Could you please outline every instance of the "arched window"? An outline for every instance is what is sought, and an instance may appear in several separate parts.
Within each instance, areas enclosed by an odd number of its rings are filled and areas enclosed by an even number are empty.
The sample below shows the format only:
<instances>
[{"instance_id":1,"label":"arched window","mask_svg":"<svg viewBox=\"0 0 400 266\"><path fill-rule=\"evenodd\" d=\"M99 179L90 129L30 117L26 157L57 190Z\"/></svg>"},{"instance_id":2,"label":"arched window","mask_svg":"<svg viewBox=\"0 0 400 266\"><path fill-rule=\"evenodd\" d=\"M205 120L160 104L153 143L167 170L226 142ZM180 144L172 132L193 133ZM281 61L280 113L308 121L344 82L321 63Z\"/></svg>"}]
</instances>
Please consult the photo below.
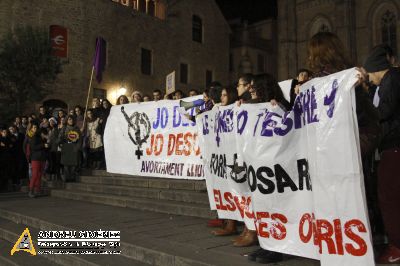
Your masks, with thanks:
<instances>
[{"instance_id":1,"label":"arched window","mask_svg":"<svg viewBox=\"0 0 400 266\"><path fill-rule=\"evenodd\" d=\"M387 11L382 15L381 20L381 39L382 43L388 44L393 50L395 55L396 53L397 55L397 37L396 30L397 32L396 21L397 19L395 14L389 10L385 10Z\"/></svg>"},{"instance_id":2,"label":"arched window","mask_svg":"<svg viewBox=\"0 0 400 266\"><path fill-rule=\"evenodd\" d=\"M319 15L315 17L310 24L309 29L310 29L309 34L310 39L313 35L314 35L319 32L331 32L332 30L332 26L330 22L326 17Z\"/></svg>"},{"instance_id":3,"label":"arched window","mask_svg":"<svg viewBox=\"0 0 400 266\"><path fill-rule=\"evenodd\" d=\"M203 42L203 30L202 19L199 17L195 15L193 15L192 20L192 37L193 41L195 41L201 43Z\"/></svg>"},{"instance_id":4,"label":"arched window","mask_svg":"<svg viewBox=\"0 0 400 266\"><path fill-rule=\"evenodd\" d=\"M368 14L367 19L370 24L371 34L372 40L370 48L377 45L384 43L390 46L395 54L399 51L400 47L399 46L398 39L400 32L398 27L397 27L400 16L400 4L395 4L398 2L394 1L386 0L388 1L376 1L376 4L371 5L370 10Z\"/></svg>"}]
</instances>

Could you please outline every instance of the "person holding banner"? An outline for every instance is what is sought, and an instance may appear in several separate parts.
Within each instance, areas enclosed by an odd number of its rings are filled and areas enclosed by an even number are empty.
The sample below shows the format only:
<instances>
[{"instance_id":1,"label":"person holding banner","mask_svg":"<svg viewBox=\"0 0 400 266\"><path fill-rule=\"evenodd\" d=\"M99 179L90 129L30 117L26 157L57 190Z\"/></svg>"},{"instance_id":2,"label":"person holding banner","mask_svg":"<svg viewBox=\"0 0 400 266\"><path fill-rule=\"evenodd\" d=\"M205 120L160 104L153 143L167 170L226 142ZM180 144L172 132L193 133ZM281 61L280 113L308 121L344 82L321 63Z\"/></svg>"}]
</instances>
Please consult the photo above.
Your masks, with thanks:
<instances>
[{"instance_id":1,"label":"person holding banner","mask_svg":"<svg viewBox=\"0 0 400 266\"><path fill-rule=\"evenodd\" d=\"M245 74L238 78L237 89L238 97L239 101L236 103L239 105L243 103L252 103L250 102L256 103L258 95L252 87L252 82L254 86L254 76L250 74ZM246 225L239 237L235 238L233 244L238 247L243 246L249 246L253 245L257 243L257 235L256 231L249 230ZM255 256L263 249L255 251L254 254L254 259L251 256L251 260L257 260Z\"/></svg>"},{"instance_id":2,"label":"person holding banner","mask_svg":"<svg viewBox=\"0 0 400 266\"><path fill-rule=\"evenodd\" d=\"M350 68L352 64L347 60L348 56L346 54L343 43L341 41L335 34L328 32L321 32L314 35L309 42L308 51L309 51L308 64L311 69L314 73L314 77L322 77ZM365 82L361 80L355 88L356 100L356 110L359 132L361 155L364 159L373 153L378 144L379 132L378 114L367 92L363 89L362 82Z\"/></svg>"},{"instance_id":3,"label":"person holding banner","mask_svg":"<svg viewBox=\"0 0 400 266\"><path fill-rule=\"evenodd\" d=\"M376 200L374 196L376 188L371 181L372 175L369 165L374 152L378 145L380 134L382 124L379 124L379 115L368 94L363 87L370 87L364 80L361 73L359 84L355 86L356 111L359 133L360 151L362 160L364 177L366 188L367 205L370 213L370 217L375 217L377 214L373 207ZM314 77L322 77L347 69L352 65L348 62L343 43L335 34L327 32L318 33L311 38L308 49L309 51L309 58L308 62L309 66L314 73ZM371 219L372 223L379 223L379 219Z\"/></svg>"},{"instance_id":4,"label":"person holding banner","mask_svg":"<svg viewBox=\"0 0 400 266\"><path fill-rule=\"evenodd\" d=\"M400 69L392 67L387 57L387 52L383 46L378 46L373 50L365 61L364 68L368 74L369 80L374 84L379 87L379 103L378 107L379 115L379 121L382 129L379 147L381 158L378 168L378 192L379 202L387 235L390 244L378 259L378 263L387 264L391 264L400 263L400 212L398 204L400 203L400 182L399 173L400 169L399 165L400 159Z\"/></svg>"},{"instance_id":5,"label":"person holding banner","mask_svg":"<svg viewBox=\"0 0 400 266\"><path fill-rule=\"evenodd\" d=\"M184 93L180 90L176 90L174 93L174 100L179 100L183 98L185 98L185 97Z\"/></svg>"},{"instance_id":6,"label":"person holding banner","mask_svg":"<svg viewBox=\"0 0 400 266\"><path fill-rule=\"evenodd\" d=\"M252 100L248 102L250 103L271 102L272 105L279 105L280 108L286 111L290 109L290 105L288 101L284 97L283 93L276 79L270 74L264 73L265 74L260 74L254 77L251 83L250 88L250 93L252 96Z\"/></svg>"},{"instance_id":7,"label":"person holding banner","mask_svg":"<svg viewBox=\"0 0 400 266\"><path fill-rule=\"evenodd\" d=\"M189 97L191 97L199 95L199 92L195 89L191 89L189 92Z\"/></svg>"},{"instance_id":8,"label":"person holding banner","mask_svg":"<svg viewBox=\"0 0 400 266\"><path fill-rule=\"evenodd\" d=\"M130 103L129 102L129 101L127 97L128 96L122 95L120 95L117 100L116 103L116 105L121 105Z\"/></svg>"},{"instance_id":9,"label":"person holding banner","mask_svg":"<svg viewBox=\"0 0 400 266\"><path fill-rule=\"evenodd\" d=\"M296 79L293 79L291 84L290 91L290 109L292 109L294 104L294 101L296 97L299 93L299 89L302 84L306 82L311 78L311 74L309 70L305 69L299 69L297 73L297 75Z\"/></svg>"},{"instance_id":10,"label":"person holding banner","mask_svg":"<svg viewBox=\"0 0 400 266\"><path fill-rule=\"evenodd\" d=\"M150 96L148 95L144 95L143 98L143 102L149 102L150 100Z\"/></svg>"},{"instance_id":11,"label":"person holding banner","mask_svg":"<svg viewBox=\"0 0 400 266\"><path fill-rule=\"evenodd\" d=\"M163 97L162 96L161 90L157 89L156 89L154 90L153 91L153 101L157 101L162 100Z\"/></svg>"},{"instance_id":12,"label":"person holding banner","mask_svg":"<svg viewBox=\"0 0 400 266\"><path fill-rule=\"evenodd\" d=\"M251 96L251 100L246 103L260 103L269 102L273 105L278 105L281 109L285 111L289 109L290 105L288 101L284 98L283 93L278 83L274 77L271 74L265 73L254 76L251 81L249 88L249 92ZM274 263L278 262L283 261L283 254L279 252L276 252L260 248L254 252L248 255L248 259L252 261L256 261L260 263ZM240 236L235 239L234 246L240 247L253 245L257 243L257 232L249 229L245 226L244 230ZM240 93L239 87L238 92Z\"/></svg>"},{"instance_id":13,"label":"person holding banner","mask_svg":"<svg viewBox=\"0 0 400 266\"><path fill-rule=\"evenodd\" d=\"M142 102L142 93L139 91L137 90L133 92L131 96L131 102L134 103L138 103Z\"/></svg>"},{"instance_id":14,"label":"person holding banner","mask_svg":"<svg viewBox=\"0 0 400 266\"><path fill-rule=\"evenodd\" d=\"M216 236L225 236L237 234L236 221L227 219L228 220L225 220L223 224L223 228L212 231L212 233ZM221 97L221 106L226 106L235 103L238 98L237 91L238 90L228 87L223 89L222 88ZM218 224L218 218L217 220L213 220L209 221L209 224L214 224L212 223Z\"/></svg>"},{"instance_id":15,"label":"person holding banner","mask_svg":"<svg viewBox=\"0 0 400 266\"><path fill-rule=\"evenodd\" d=\"M204 109L202 110L197 109L196 111L197 115L207 111L210 111L215 105L219 105L221 100L222 87L220 83L218 82L212 82L209 88L206 88L203 92ZM211 227L219 227L220 223L220 222L216 221L209 223L210 228ZM195 121L195 116L192 116L188 114L185 114L188 120ZM195 104L196 105L200 101L195 101L189 104ZM183 103L183 101L180 102Z\"/></svg>"},{"instance_id":16,"label":"person holding banner","mask_svg":"<svg viewBox=\"0 0 400 266\"><path fill-rule=\"evenodd\" d=\"M237 85L238 96L240 100L241 103L247 102L247 101L251 100L251 95L249 91L250 89L250 85L253 78L252 74L245 74L240 77L239 78Z\"/></svg>"}]
</instances>

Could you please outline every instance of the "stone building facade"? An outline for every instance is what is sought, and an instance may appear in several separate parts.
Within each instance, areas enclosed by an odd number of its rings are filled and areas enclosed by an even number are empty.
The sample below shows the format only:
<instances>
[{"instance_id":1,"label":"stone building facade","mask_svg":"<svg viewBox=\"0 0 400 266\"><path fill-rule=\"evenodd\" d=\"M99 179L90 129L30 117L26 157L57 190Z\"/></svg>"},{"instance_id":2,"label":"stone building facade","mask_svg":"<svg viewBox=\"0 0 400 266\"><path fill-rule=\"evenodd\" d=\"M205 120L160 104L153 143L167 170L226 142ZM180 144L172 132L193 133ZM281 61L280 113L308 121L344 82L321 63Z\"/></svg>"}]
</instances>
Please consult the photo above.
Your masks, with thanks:
<instances>
[{"instance_id":1,"label":"stone building facade","mask_svg":"<svg viewBox=\"0 0 400 266\"><path fill-rule=\"evenodd\" d=\"M378 44L387 43L393 48L396 53L400 52L400 0L278 0L278 76L280 80L294 77L298 68L306 67L307 51L307 44L312 35L320 31L330 31L336 33L343 42L352 61L356 64L361 65L365 59L372 47Z\"/></svg>"},{"instance_id":2,"label":"stone building facade","mask_svg":"<svg viewBox=\"0 0 400 266\"><path fill-rule=\"evenodd\" d=\"M20 26L29 25L48 29L52 25L59 25L65 27L68 33L68 57L63 60L63 70L47 99L59 99L65 101L68 106L85 103L95 48L96 37L101 36L106 41L107 53L107 60L102 83L93 82L94 94L99 95L105 94L112 103L118 95L118 88L125 87L129 91L125 94L129 97L134 89L150 95L153 89L165 90L165 79L167 74L176 71L176 87L183 90L204 88L209 80L218 80L226 84L229 79L229 26L214 0L46 0L0 0L0 39L8 31Z\"/></svg>"},{"instance_id":3,"label":"stone building facade","mask_svg":"<svg viewBox=\"0 0 400 266\"><path fill-rule=\"evenodd\" d=\"M267 72L276 75L277 55L277 50L275 36L277 35L276 28L276 19L268 19L249 24L246 21L236 20L229 21L232 31L230 45L230 64L229 68L230 72L230 83L234 84L240 75L245 73L258 74Z\"/></svg>"}]
</instances>

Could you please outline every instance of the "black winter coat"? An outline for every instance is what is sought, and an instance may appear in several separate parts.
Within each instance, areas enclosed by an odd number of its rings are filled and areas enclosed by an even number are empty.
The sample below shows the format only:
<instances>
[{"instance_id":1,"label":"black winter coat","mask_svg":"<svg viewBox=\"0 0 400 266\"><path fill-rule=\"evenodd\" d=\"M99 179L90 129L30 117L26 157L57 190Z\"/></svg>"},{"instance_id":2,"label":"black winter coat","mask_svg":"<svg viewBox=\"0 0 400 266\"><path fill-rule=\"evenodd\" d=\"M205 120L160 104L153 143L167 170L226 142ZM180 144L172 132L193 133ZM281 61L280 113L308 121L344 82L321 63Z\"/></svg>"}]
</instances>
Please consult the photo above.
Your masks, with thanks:
<instances>
[{"instance_id":1,"label":"black winter coat","mask_svg":"<svg viewBox=\"0 0 400 266\"><path fill-rule=\"evenodd\" d=\"M66 166L74 166L78 165L80 152L82 147L82 135L79 128L75 126L68 126L68 125L64 127L59 131L59 142L61 146L61 164L65 165ZM73 142L68 138L68 132L70 132L71 131L75 131L79 136L77 140Z\"/></svg>"},{"instance_id":2,"label":"black winter coat","mask_svg":"<svg viewBox=\"0 0 400 266\"><path fill-rule=\"evenodd\" d=\"M2 167L6 167L5 166L10 159L10 158L12 155L11 150L12 152L12 144L10 138L0 136L0 144L1 142L0 149L0 163L2 163Z\"/></svg>"},{"instance_id":3,"label":"black winter coat","mask_svg":"<svg viewBox=\"0 0 400 266\"><path fill-rule=\"evenodd\" d=\"M30 153L30 161L45 161L46 159L46 155L45 151L44 142L39 133L36 133L33 137L29 139Z\"/></svg>"},{"instance_id":4,"label":"black winter coat","mask_svg":"<svg viewBox=\"0 0 400 266\"><path fill-rule=\"evenodd\" d=\"M400 148L400 68L390 68L388 72L384 76L379 87L378 95L380 99L378 108L379 114L379 120L382 129L381 134L380 150L395 148Z\"/></svg>"}]
</instances>

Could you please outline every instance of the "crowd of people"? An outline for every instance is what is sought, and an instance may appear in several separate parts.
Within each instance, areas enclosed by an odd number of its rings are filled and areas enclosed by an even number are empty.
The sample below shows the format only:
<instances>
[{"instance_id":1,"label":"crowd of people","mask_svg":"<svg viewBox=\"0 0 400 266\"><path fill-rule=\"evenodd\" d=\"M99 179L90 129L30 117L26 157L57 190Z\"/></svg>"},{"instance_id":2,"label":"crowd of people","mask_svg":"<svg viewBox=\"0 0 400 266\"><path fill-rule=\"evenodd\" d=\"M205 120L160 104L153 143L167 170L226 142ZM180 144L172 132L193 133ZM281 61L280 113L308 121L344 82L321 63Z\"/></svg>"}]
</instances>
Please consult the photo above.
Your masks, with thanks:
<instances>
[{"instance_id":1,"label":"crowd of people","mask_svg":"<svg viewBox=\"0 0 400 266\"><path fill-rule=\"evenodd\" d=\"M38 114L31 114L27 116L17 116L9 127L5 125L0 126L1 133L0 146L0 173L1 191L16 191L20 189L22 180L29 178L29 196L34 197L40 194L42 178L52 180L75 181L80 169L84 168L105 169L105 164L102 139L106 121L110 111L111 105L108 100L103 100L101 104L99 99L93 98L93 108L87 110L85 119L82 107L78 106L68 112L61 109L47 110L45 106L40 106Z\"/></svg>"},{"instance_id":2,"label":"crowd of people","mask_svg":"<svg viewBox=\"0 0 400 266\"><path fill-rule=\"evenodd\" d=\"M378 258L379 263L391 263L395 257L400 259L400 210L397 205L400 201L400 180L399 176L400 148L400 72L393 52L388 45L379 45L373 49L362 67L358 68L360 72L359 80L355 88L356 106L360 143L369 213L374 240L382 235L386 235L387 247ZM41 106L38 115L16 117L14 123L8 127L1 127L0 146L0 178L2 191L7 189L7 183L12 184L17 190L20 180L30 176L29 196L33 197L40 192L40 181L43 174L51 179L61 179L66 182L75 180L81 168L103 169L105 165L103 143L103 134L111 106L109 100L94 98L92 107L86 111L77 106L67 114L62 109L55 113ZM311 37L308 47L308 65L299 70L291 85L290 100L286 100L276 79L271 75L266 73L257 75L245 74L239 78L236 85L223 87L219 82L213 82L203 93L205 107L201 112L209 111L216 105L249 104L269 102L274 105L278 105L284 110L289 111L297 106L295 100L302 84L313 78L326 76L354 66L350 61L343 44L335 34L324 32ZM211 232L216 236L238 235L238 221L214 219L208 222L209 227L221 227ZM180 90L164 97L160 90L154 90L152 96L144 95L139 91L134 91L131 97L131 102L158 101L164 99L181 99L187 96ZM278 262L284 260L283 254L266 250L260 249L247 257L251 260L263 263ZM233 245L239 247L257 245L257 233L245 227L240 235L234 239ZM128 97L122 94L116 101L117 105L130 103ZM199 95L198 91L190 90L188 96Z\"/></svg>"},{"instance_id":3,"label":"crowd of people","mask_svg":"<svg viewBox=\"0 0 400 266\"><path fill-rule=\"evenodd\" d=\"M103 139L105 127L112 105L107 99L92 98L92 107L86 110L78 105L69 111L58 108L47 108L43 106L39 107L38 114L34 113L24 116L17 116L9 126L4 124L0 125L0 192L20 190L22 180L29 178L29 197L40 195L41 188L39 180L43 179L55 181L74 182L81 170L85 168L96 169L105 169L105 163ZM186 97L180 89L169 95L163 96L161 90L155 89L151 97L143 94L139 91L134 91L131 96L131 103L151 101L157 101L163 99L180 99ZM121 95L117 100L117 105L126 104L130 102L127 96ZM196 90L189 90L189 96L199 95Z\"/></svg>"}]
</instances>

